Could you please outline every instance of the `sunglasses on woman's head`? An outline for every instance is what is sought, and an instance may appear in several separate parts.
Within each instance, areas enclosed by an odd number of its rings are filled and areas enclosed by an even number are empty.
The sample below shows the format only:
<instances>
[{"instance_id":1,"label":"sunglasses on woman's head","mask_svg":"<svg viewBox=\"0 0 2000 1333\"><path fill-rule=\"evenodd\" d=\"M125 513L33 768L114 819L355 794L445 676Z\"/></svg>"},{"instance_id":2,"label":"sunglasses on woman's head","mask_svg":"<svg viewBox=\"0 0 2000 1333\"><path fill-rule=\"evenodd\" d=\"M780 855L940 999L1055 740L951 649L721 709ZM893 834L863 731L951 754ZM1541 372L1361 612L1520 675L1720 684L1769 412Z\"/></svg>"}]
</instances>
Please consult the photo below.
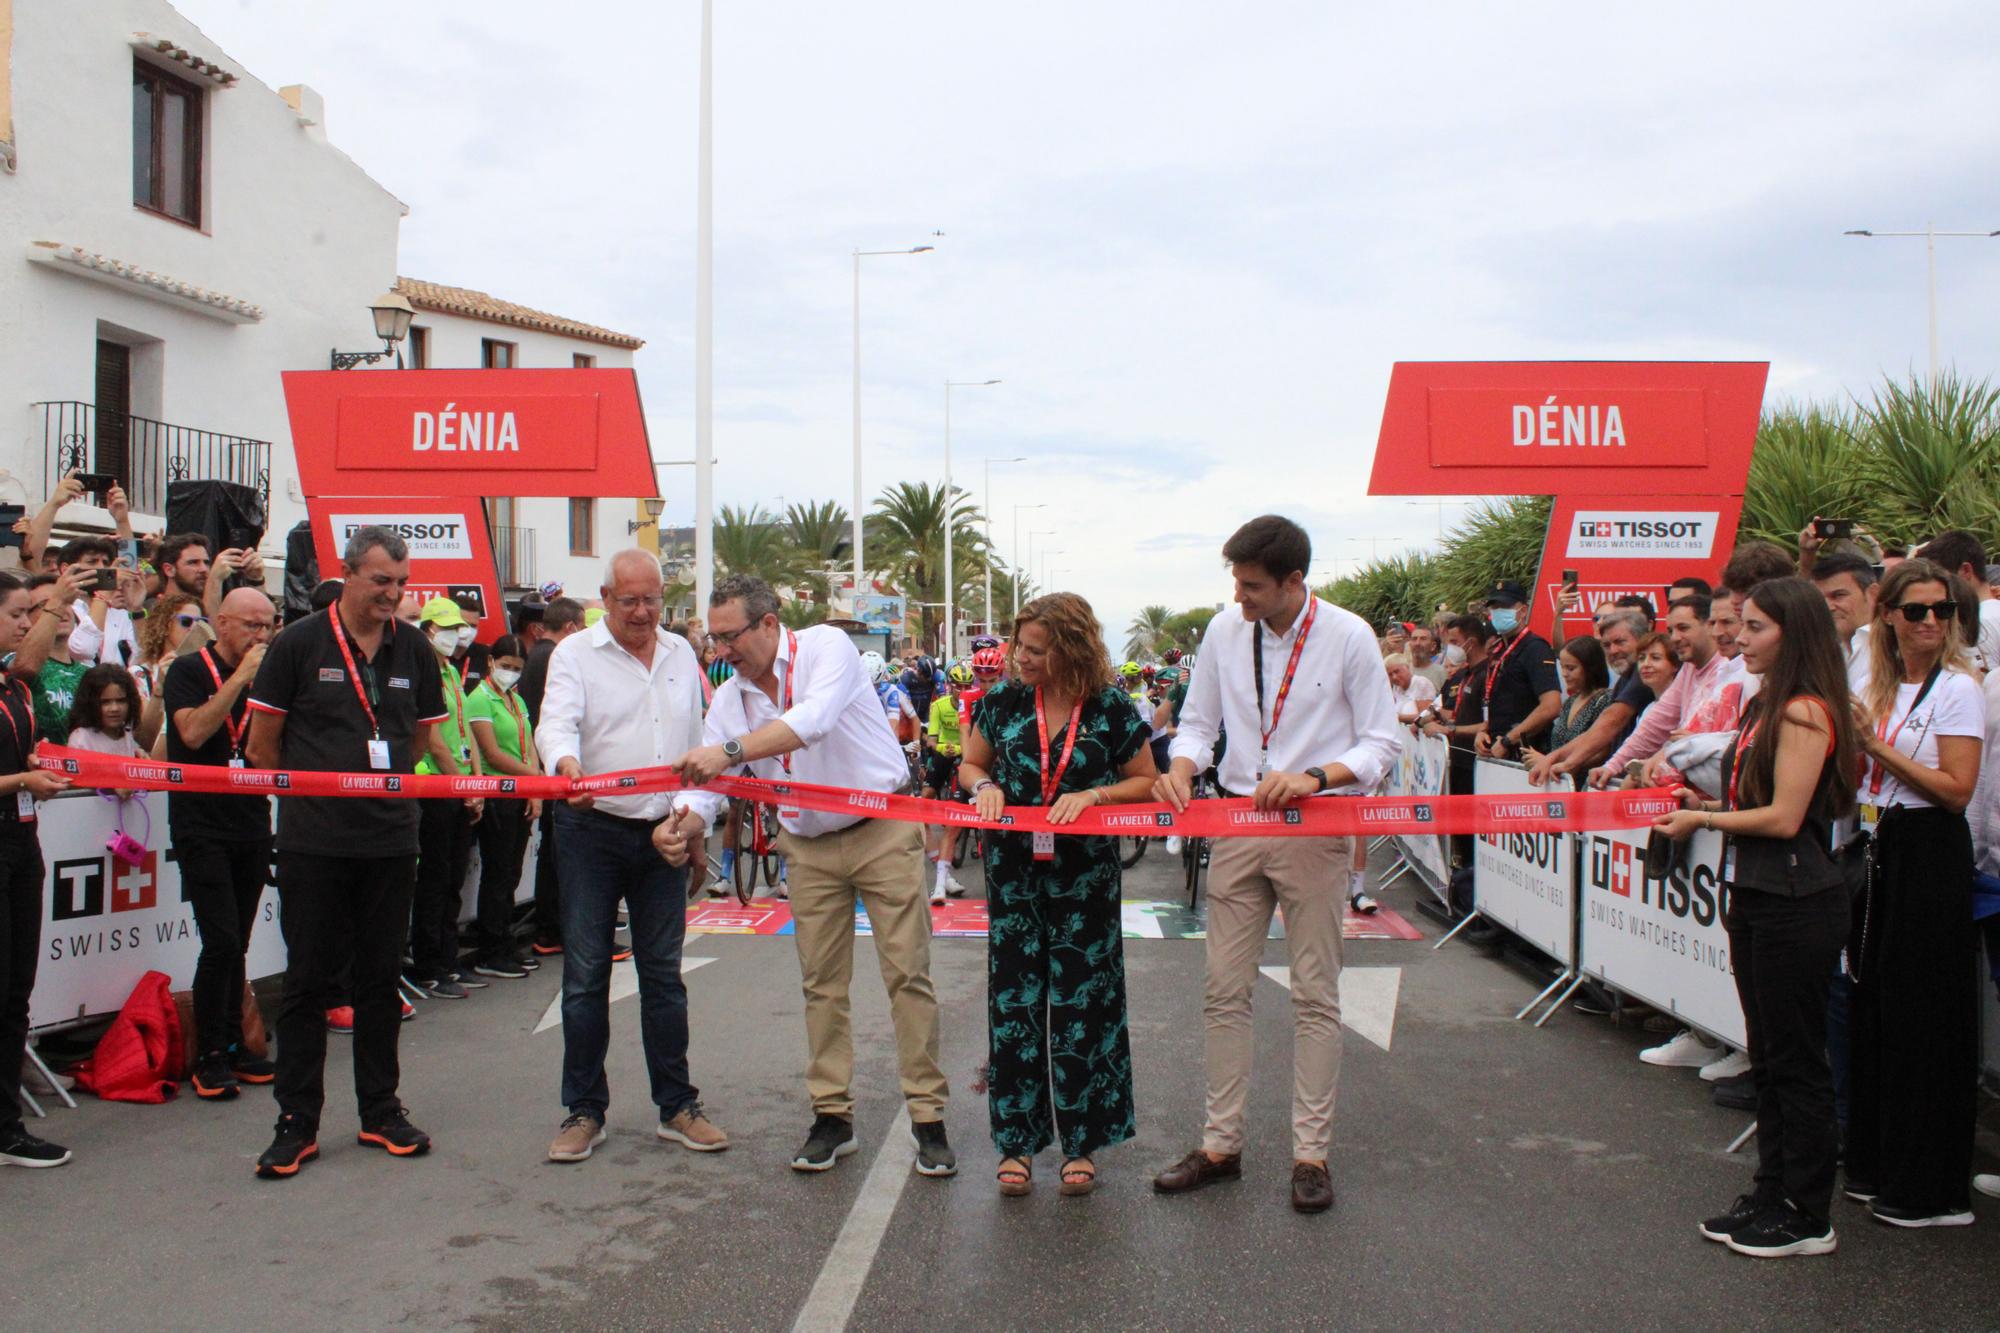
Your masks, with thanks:
<instances>
[{"instance_id":1,"label":"sunglasses on woman's head","mask_svg":"<svg viewBox=\"0 0 2000 1333\"><path fill-rule=\"evenodd\" d=\"M192 628L196 624L207 623L207 618L201 615L189 613L178 613L175 617L176 624L184 630Z\"/></svg>"},{"instance_id":2,"label":"sunglasses on woman's head","mask_svg":"<svg viewBox=\"0 0 2000 1333\"><path fill-rule=\"evenodd\" d=\"M1957 603L1952 600L1943 600L1933 603L1905 602L1893 608L1901 614L1907 623L1914 625L1922 623L1927 614L1933 615L1939 623L1947 622L1957 615Z\"/></svg>"}]
</instances>

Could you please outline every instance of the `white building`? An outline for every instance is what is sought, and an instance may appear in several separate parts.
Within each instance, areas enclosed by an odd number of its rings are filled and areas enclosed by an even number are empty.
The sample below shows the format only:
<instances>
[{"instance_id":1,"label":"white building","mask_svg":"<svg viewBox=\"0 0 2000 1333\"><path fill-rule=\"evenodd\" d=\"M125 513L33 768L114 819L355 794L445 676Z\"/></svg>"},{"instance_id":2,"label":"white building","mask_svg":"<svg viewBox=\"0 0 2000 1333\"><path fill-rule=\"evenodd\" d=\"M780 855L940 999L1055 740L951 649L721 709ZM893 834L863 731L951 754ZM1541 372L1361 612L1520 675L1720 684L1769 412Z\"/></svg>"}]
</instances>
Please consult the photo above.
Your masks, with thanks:
<instances>
[{"instance_id":1,"label":"white building","mask_svg":"<svg viewBox=\"0 0 2000 1333\"><path fill-rule=\"evenodd\" d=\"M0 0L0 309L9 312L0 333L0 500L35 508L69 466L121 476L141 531L161 529L167 481L181 477L237 480L267 492L266 564L277 567L287 530L304 517L280 375L285 370L327 368L331 352L379 350L367 306L396 284L399 224L408 209L328 140L323 101L303 85L273 90L234 62L163 0ZM498 355L522 366L568 366L587 356L606 366L628 366L640 340L455 289L413 283L419 365L475 367ZM594 596L602 555L646 536L627 527L646 517L636 500L578 504L557 500L512 502L500 498L490 516L505 533L502 573L515 588L554 579ZM65 526L108 527L103 511L78 502L61 516Z\"/></svg>"}]
</instances>

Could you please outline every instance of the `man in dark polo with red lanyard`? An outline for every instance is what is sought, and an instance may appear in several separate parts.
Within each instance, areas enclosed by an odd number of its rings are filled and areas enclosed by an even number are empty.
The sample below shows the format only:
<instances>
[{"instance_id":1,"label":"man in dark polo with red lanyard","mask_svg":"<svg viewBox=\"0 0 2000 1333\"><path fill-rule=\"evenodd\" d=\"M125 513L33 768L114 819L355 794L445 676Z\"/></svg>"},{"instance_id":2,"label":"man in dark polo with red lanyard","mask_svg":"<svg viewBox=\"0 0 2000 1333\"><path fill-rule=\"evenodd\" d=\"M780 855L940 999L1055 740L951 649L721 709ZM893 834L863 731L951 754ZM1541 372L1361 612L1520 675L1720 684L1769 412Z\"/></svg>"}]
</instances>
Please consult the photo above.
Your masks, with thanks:
<instances>
[{"instance_id":1,"label":"man in dark polo with red lanyard","mask_svg":"<svg viewBox=\"0 0 2000 1333\"><path fill-rule=\"evenodd\" d=\"M1374 632L1357 615L1315 597L1305 584L1311 541L1299 524L1269 514L1246 523L1223 546L1241 611L1216 614L1205 633L1171 752L1171 768L1155 782L1155 797L1185 811L1195 776L1212 763L1219 733L1226 728L1229 742L1217 768L1224 794L1252 798L1258 810L1274 810L1342 787L1371 791L1396 762L1401 731ZM1328 1160L1341 1052L1339 977L1352 841L1351 837L1217 837L1211 853L1205 987L1206 1121L1201 1145L1154 1179L1156 1192L1181 1193L1240 1176L1253 1056L1252 997L1274 908L1282 907L1289 955L1294 1028L1291 1205L1300 1212L1322 1212L1334 1202Z\"/></svg>"},{"instance_id":2,"label":"man in dark polo with red lanyard","mask_svg":"<svg viewBox=\"0 0 2000 1333\"><path fill-rule=\"evenodd\" d=\"M196 1063L190 1083L199 1099L235 1099L242 1083L264 1084L274 1081L271 1063L251 1056L241 1045L245 958L258 906L269 877L272 847L269 798L260 791L237 795L173 791L168 794L168 821L185 891L193 910L202 945L192 985ZM213 618L215 640L195 654L178 658L166 672L162 694L168 720L167 759L176 763L244 768L250 722L247 693L260 668L275 625L274 605L260 589L240 588L224 596Z\"/></svg>"},{"instance_id":3,"label":"man in dark polo with red lanyard","mask_svg":"<svg viewBox=\"0 0 2000 1333\"><path fill-rule=\"evenodd\" d=\"M1547 752L1550 728L1561 707L1556 657L1548 641L1528 628L1531 607L1521 584L1501 579L1487 592L1488 618L1498 638L1489 649L1488 675L1482 687L1485 700L1485 731L1474 741L1478 754L1518 760L1524 746Z\"/></svg>"},{"instance_id":4,"label":"man in dark polo with red lanyard","mask_svg":"<svg viewBox=\"0 0 2000 1333\"><path fill-rule=\"evenodd\" d=\"M404 1157L428 1151L430 1138L410 1124L397 1097L400 957L409 924L418 842L418 805L407 797L280 797L276 845L282 928L290 959L279 1018L275 1093L281 1112L274 1141L258 1160L259 1177L287 1178L313 1157L324 1095L325 993L342 965L352 960L354 1080L360 1115L359 1142ZM252 768L370 775L392 790L425 750L429 731L446 713L436 655L419 630L398 621L395 613L410 576L408 546L383 527L366 526L351 535L344 553L342 597L334 606L289 626L269 647L250 693L249 763Z\"/></svg>"}]
</instances>

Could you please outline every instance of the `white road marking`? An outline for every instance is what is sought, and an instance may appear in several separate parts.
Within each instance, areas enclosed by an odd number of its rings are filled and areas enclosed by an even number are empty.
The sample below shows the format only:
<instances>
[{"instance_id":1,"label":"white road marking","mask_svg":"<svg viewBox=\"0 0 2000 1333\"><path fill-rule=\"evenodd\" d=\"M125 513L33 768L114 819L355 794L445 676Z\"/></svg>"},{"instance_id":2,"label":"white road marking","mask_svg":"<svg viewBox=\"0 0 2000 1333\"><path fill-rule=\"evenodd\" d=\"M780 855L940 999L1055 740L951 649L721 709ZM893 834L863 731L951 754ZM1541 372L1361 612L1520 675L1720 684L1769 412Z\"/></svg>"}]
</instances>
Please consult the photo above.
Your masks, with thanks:
<instances>
[{"instance_id":1,"label":"white road marking","mask_svg":"<svg viewBox=\"0 0 2000 1333\"><path fill-rule=\"evenodd\" d=\"M1386 1052L1390 1050L1402 967L1343 967L1340 976L1340 1000L1342 1025ZM1289 967L1263 966L1260 972L1290 990Z\"/></svg>"},{"instance_id":2,"label":"white road marking","mask_svg":"<svg viewBox=\"0 0 2000 1333\"><path fill-rule=\"evenodd\" d=\"M899 1111L873 1161L859 1193L794 1324L793 1333L842 1333L846 1328L903 1191L914 1172L910 1156L901 1150L909 1141L911 1129L906 1107Z\"/></svg>"},{"instance_id":3,"label":"white road marking","mask_svg":"<svg viewBox=\"0 0 2000 1333\"><path fill-rule=\"evenodd\" d=\"M638 994L639 982L634 961L629 959L612 965L610 977L609 1003ZM559 988L534 1031L537 1034L559 1025L561 1020L561 992ZM684 957L682 963L682 976L704 965L716 961L715 957Z\"/></svg>"}]
</instances>

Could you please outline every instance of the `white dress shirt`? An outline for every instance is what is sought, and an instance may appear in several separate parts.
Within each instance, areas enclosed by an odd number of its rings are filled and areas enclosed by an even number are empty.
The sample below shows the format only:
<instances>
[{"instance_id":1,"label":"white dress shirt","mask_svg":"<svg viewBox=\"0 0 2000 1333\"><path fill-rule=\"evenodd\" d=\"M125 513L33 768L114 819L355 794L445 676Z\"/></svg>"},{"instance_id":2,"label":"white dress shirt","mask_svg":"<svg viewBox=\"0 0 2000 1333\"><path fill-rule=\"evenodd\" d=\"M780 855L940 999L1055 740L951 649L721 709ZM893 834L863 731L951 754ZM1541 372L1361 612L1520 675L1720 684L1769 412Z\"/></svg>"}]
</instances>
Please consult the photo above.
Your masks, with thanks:
<instances>
[{"instance_id":1,"label":"white dress shirt","mask_svg":"<svg viewBox=\"0 0 2000 1333\"><path fill-rule=\"evenodd\" d=\"M1316 598L1317 609L1284 710L1270 742L1268 771L1298 773L1311 766L1344 765L1352 771L1358 791L1372 791L1388 773L1401 748L1402 736L1377 640L1360 616ZM1205 631L1170 757L1190 759L1200 771L1211 764L1219 728L1226 727L1229 744L1218 774L1223 788L1236 795L1249 795L1259 783L1260 738L1274 705L1295 642L1306 622L1306 605L1283 636L1274 635L1262 622L1252 623L1235 607L1217 613ZM1252 634L1263 635L1264 717L1259 717Z\"/></svg>"},{"instance_id":2,"label":"white dress shirt","mask_svg":"<svg viewBox=\"0 0 2000 1333\"><path fill-rule=\"evenodd\" d=\"M714 746L742 737L774 721L783 720L805 746L791 754L789 776L781 758L768 758L738 767L759 778L887 793L903 792L909 784L909 764L889 725L880 697L862 672L858 650L842 631L823 624L795 632L797 663L793 670L789 710L781 711L770 695L739 672L716 690L703 729L703 742ZM778 818L785 830L802 837L812 837L852 826L862 815L781 810ZM694 810L711 825L728 799L716 793L690 790L677 796L676 806ZM793 649L793 635L781 633L774 668L781 700L785 698L785 680Z\"/></svg>"},{"instance_id":3,"label":"white dress shirt","mask_svg":"<svg viewBox=\"0 0 2000 1333\"><path fill-rule=\"evenodd\" d=\"M699 663L684 637L658 632L650 669L617 642L604 621L561 641L549 658L546 690L535 738L548 772L554 774L561 758L576 758L587 775L665 765L701 744L703 696ZM671 807L671 792L597 796L594 807L612 815L631 819L663 820Z\"/></svg>"},{"instance_id":4,"label":"white dress shirt","mask_svg":"<svg viewBox=\"0 0 2000 1333\"><path fill-rule=\"evenodd\" d=\"M91 619L89 599L78 599L73 606L76 623L70 635L69 644L73 659L80 662L108 663L129 668L138 662L139 655L134 626L130 613L122 607L107 607L104 626L100 629ZM128 645L123 651L119 644Z\"/></svg>"}]
</instances>

